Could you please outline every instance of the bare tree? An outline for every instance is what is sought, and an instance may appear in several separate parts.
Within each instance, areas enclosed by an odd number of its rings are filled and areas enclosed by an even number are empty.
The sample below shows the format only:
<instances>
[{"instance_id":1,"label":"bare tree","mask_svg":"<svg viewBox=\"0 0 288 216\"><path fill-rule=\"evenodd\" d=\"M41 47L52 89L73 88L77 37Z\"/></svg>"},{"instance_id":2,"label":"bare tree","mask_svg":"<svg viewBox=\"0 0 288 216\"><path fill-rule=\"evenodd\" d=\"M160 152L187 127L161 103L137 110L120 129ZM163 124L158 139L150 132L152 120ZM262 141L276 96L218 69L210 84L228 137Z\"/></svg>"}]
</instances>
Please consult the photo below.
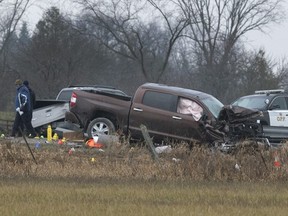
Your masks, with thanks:
<instances>
[{"instance_id":1,"label":"bare tree","mask_svg":"<svg viewBox=\"0 0 288 216\"><path fill-rule=\"evenodd\" d=\"M26 55L26 62L29 62L32 71L34 71L34 76L38 78L39 95L43 97L55 97L58 90L59 89L72 83L77 79L81 83L81 77L78 73L83 73L83 68L90 55L90 47L91 45L86 37L80 34L72 27L72 21L64 16L57 7L50 7L44 14L42 19L37 23L35 31L31 39L31 45Z\"/></svg>"},{"instance_id":2,"label":"bare tree","mask_svg":"<svg viewBox=\"0 0 288 216\"><path fill-rule=\"evenodd\" d=\"M5 47L6 43L9 38L15 31L16 28L19 22L28 6L30 0L0 0L0 53L1 55Z\"/></svg>"},{"instance_id":3,"label":"bare tree","mask_svg":"<svg viewBox=\"0 0 288 216\"><path fill-rule=\"evenodd\" d=\"M90 18L85 20L90 24L95 25L103 31L94 32L95 37L101 41L105 46L114 52L127 58L137 62L145 79L148 80L158 82L164 73L168 63L174 45L184 29L188 24L187 19L182 19L181 16L175 17L175 10L173 14L171 8L164 8L164 4L159 5L158 3L166 3L170 1L137 0L111 0L107 1L95 0L77 0L83 7L85 13L88 13ZM156 17L150 18L150 21L144 20L146 12L152 10L159 15L157 20L159 24L155 22Z\"/></svg>"},{"instance_id":4,"label":"bare tree","mask_svg":"<svg viewBox=\"0 0 288 216\"><path fill-rule=\"evenodd\" d=\"M245 59L245 62L242 62L242 68L241 75L237 81L242 85L239 85L239 90L241 90L242 94L251 94L256 90L269 89L273 89L278 88L279 81L280 75L279 73L274 73L273 68L275 67L275 63L268 57L266 55L265 51L260 49L259 51L246 53L246 55L243 55Z\"/></svg>"},{"instance_id":5,"label":"bare tree","mask_svg":"<svg viewBox=\"0 0 288 216\"><path fill-rule=\"evenodd\" d=\"M191 20L190 25L190 29L187 33L187 37L193 40L196 48L201 51L202 63L201 63L205 70L202 70L203 79L210 80L207 84L207 90L210 92L214 91L217 97L225 98L228 91L223 91L223 89L229 89L233 84L229 79L234 76L229 69L229 61L232 53L235 46L246 33L250 31L257 30L264 31L269 24L280 21L283 17L282 15L281 4L282 0L190 0L175 0L175 2L182 10L185 17Z\"/></svg>"},{"instance_id":6,"label":"bare tree","mask_svg":"<svg viewBox=\"0 0 288 216\"><path fill-rule=\"evenodd\" d=\"M14 88L10 90L11 86L10 83L15 78L11 74L10 67L7 67L9 61L10 49L10 45L13 46L15 45L15 40L16 36L15 32L20 21L29 4L30 0L0 0L0 74L1 76L0 85L3 89L7 89L3 93L0 99L3 103L1 105L0 109L7 109L10 105L11 107L13 102L7 101L7 98L13 97L8 94L14 94Z\"/></svg>"},{"instance_id":7,"label":"bare tree","mask_svg":"<svg viewBox=\"0 0 288 216\"><path fill-rule=\"evenodd\" d=\"M280 87L285 88L286 92L288 89L288 63L287 59L283 58L279 64L278 65L276 69L276 74L278 75L280 82Z\"/></svg>"}]
</instances>

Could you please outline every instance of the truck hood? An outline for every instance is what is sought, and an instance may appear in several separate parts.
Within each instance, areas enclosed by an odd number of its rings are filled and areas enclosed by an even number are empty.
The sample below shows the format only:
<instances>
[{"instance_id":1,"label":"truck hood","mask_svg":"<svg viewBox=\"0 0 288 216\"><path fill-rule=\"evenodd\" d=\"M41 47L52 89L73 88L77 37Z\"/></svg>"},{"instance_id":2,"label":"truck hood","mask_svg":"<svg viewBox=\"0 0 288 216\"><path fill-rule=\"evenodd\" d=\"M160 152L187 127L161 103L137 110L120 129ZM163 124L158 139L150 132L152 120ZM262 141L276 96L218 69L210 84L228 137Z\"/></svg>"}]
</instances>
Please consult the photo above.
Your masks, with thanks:
<instances>
[{"instance_id":1,"label":"truck hood","mask_svg":"<svg viewBox=\"0 0 288 216\"><path fill-rule=\"evenodd\" d=\"M226 105L225 105L220 112L218 117L218 121L226 121L226 122L231 124L242 123L247 121L251 121L251 119L259 116L263 116L263 112L255 109L250 109L238 106Z\"/></svg>"},{"instance_id":2,"label":"truck hood","mask_svg":"<svg viewBox=\"0 0 288 216\"><path fill-rule=\"evenodd\" d=\"M249 109L243 107L237 106L225 105L221 110L215 124L209 124L209 122L204 122L204 135L206 140L211 144L218 146L228 145L231 146L235 145L239 141L247 139L254 139L263 135L263 129L260 123L256 122L256 117L263 115L261 111L257 110Z\"/></svg>"}]
</instances>

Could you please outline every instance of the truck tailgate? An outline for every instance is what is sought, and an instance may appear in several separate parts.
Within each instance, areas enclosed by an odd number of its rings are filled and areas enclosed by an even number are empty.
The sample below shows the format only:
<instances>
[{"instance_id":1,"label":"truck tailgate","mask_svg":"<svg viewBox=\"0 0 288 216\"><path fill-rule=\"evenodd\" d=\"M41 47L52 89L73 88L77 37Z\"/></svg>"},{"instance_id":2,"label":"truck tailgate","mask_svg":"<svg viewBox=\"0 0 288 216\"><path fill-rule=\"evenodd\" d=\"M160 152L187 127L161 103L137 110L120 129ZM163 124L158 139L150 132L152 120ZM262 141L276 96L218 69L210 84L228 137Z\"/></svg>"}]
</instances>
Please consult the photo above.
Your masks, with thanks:
<instances>
[{"instance_id":1,"label":"truck tailgate","mask_svg":"<svg viewBox=\"0 0 288 216\"><path fill-rule=\"evenodd\" d=\"M34 128L48 124L65 118L65 114L69 109L69 102L65 101L54 101L54 104L52 104L42 107L37 108L33 110L33 115L31 123Z\"/></svg>"}]
</instances>

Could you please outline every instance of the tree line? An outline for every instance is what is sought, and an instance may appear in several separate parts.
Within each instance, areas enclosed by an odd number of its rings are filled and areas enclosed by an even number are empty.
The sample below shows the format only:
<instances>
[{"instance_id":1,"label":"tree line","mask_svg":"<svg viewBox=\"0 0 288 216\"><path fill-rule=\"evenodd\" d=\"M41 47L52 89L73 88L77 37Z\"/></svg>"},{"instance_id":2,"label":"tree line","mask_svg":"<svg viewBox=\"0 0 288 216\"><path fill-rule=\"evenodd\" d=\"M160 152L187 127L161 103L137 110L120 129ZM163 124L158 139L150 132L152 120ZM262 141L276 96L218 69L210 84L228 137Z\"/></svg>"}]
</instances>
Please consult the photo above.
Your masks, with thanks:
<instances>
[{"instance_id":1,"label":"tree line","mask_svg":"<svg viewBox=\"0 0 288 216\"><path fill-rule=\"evenodd\" d=\"M257 50L248 50L245 44L245 36L248 32L257 30L264 31L269 25L279 22L284 19L280 0L116 0L71 0L79 9L79 14L75 16L65 14L56 7L52 7L46 10L34 29L30 30L26 22L21 22L30 0L0 0L0 51L1 97L0 110L8 110L13 107L15 90L14 80L18 78L29 80L31 87L35 90L38 99L54 99L61 88L71 85L98 84L114 86L132 95L138 86L146 82L156 82L199 90L212 94L226 104L243 95L252 93L256 90L286 87L288 68L285 58L281 63L273 61L263 49Z\"/></svg>"}]
</instances>

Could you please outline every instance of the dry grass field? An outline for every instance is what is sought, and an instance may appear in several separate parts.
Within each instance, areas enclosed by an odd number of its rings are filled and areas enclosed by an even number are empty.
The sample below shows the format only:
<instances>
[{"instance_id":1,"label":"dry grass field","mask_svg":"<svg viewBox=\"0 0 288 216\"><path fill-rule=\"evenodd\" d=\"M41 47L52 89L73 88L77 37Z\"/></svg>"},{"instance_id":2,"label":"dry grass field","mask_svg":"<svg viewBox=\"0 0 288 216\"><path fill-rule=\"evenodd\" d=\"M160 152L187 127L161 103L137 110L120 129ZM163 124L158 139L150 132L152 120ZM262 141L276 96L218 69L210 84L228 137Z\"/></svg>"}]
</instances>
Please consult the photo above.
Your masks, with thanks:
<instances>
[{"instance_id":1,"label":"dry grass field","mask_svg":"<svg viewBox=\"0 0 288 216\"><path fill-rule=\"evenodd\" d=\"M161 215L280 215L287 215L288 210L287 161L288 152L286 146L276 150L265 150L261 148L252 148L249 142L244 142L242 147L233 154L225 154L200 147L195 147L190 151L185 144L180 144L169 153L159 154L159 160L155 161L147 147L132 147L125 142L113 144L102 151L95 148L91 149L84 146L72 148L72 142L61 145L54 143L45 144L45 140L29 140L31 148L38 164L35 164L27 147L21 138L10 140L3 138L0 141L0 215Z\"/></svg>"}]
</instances>

